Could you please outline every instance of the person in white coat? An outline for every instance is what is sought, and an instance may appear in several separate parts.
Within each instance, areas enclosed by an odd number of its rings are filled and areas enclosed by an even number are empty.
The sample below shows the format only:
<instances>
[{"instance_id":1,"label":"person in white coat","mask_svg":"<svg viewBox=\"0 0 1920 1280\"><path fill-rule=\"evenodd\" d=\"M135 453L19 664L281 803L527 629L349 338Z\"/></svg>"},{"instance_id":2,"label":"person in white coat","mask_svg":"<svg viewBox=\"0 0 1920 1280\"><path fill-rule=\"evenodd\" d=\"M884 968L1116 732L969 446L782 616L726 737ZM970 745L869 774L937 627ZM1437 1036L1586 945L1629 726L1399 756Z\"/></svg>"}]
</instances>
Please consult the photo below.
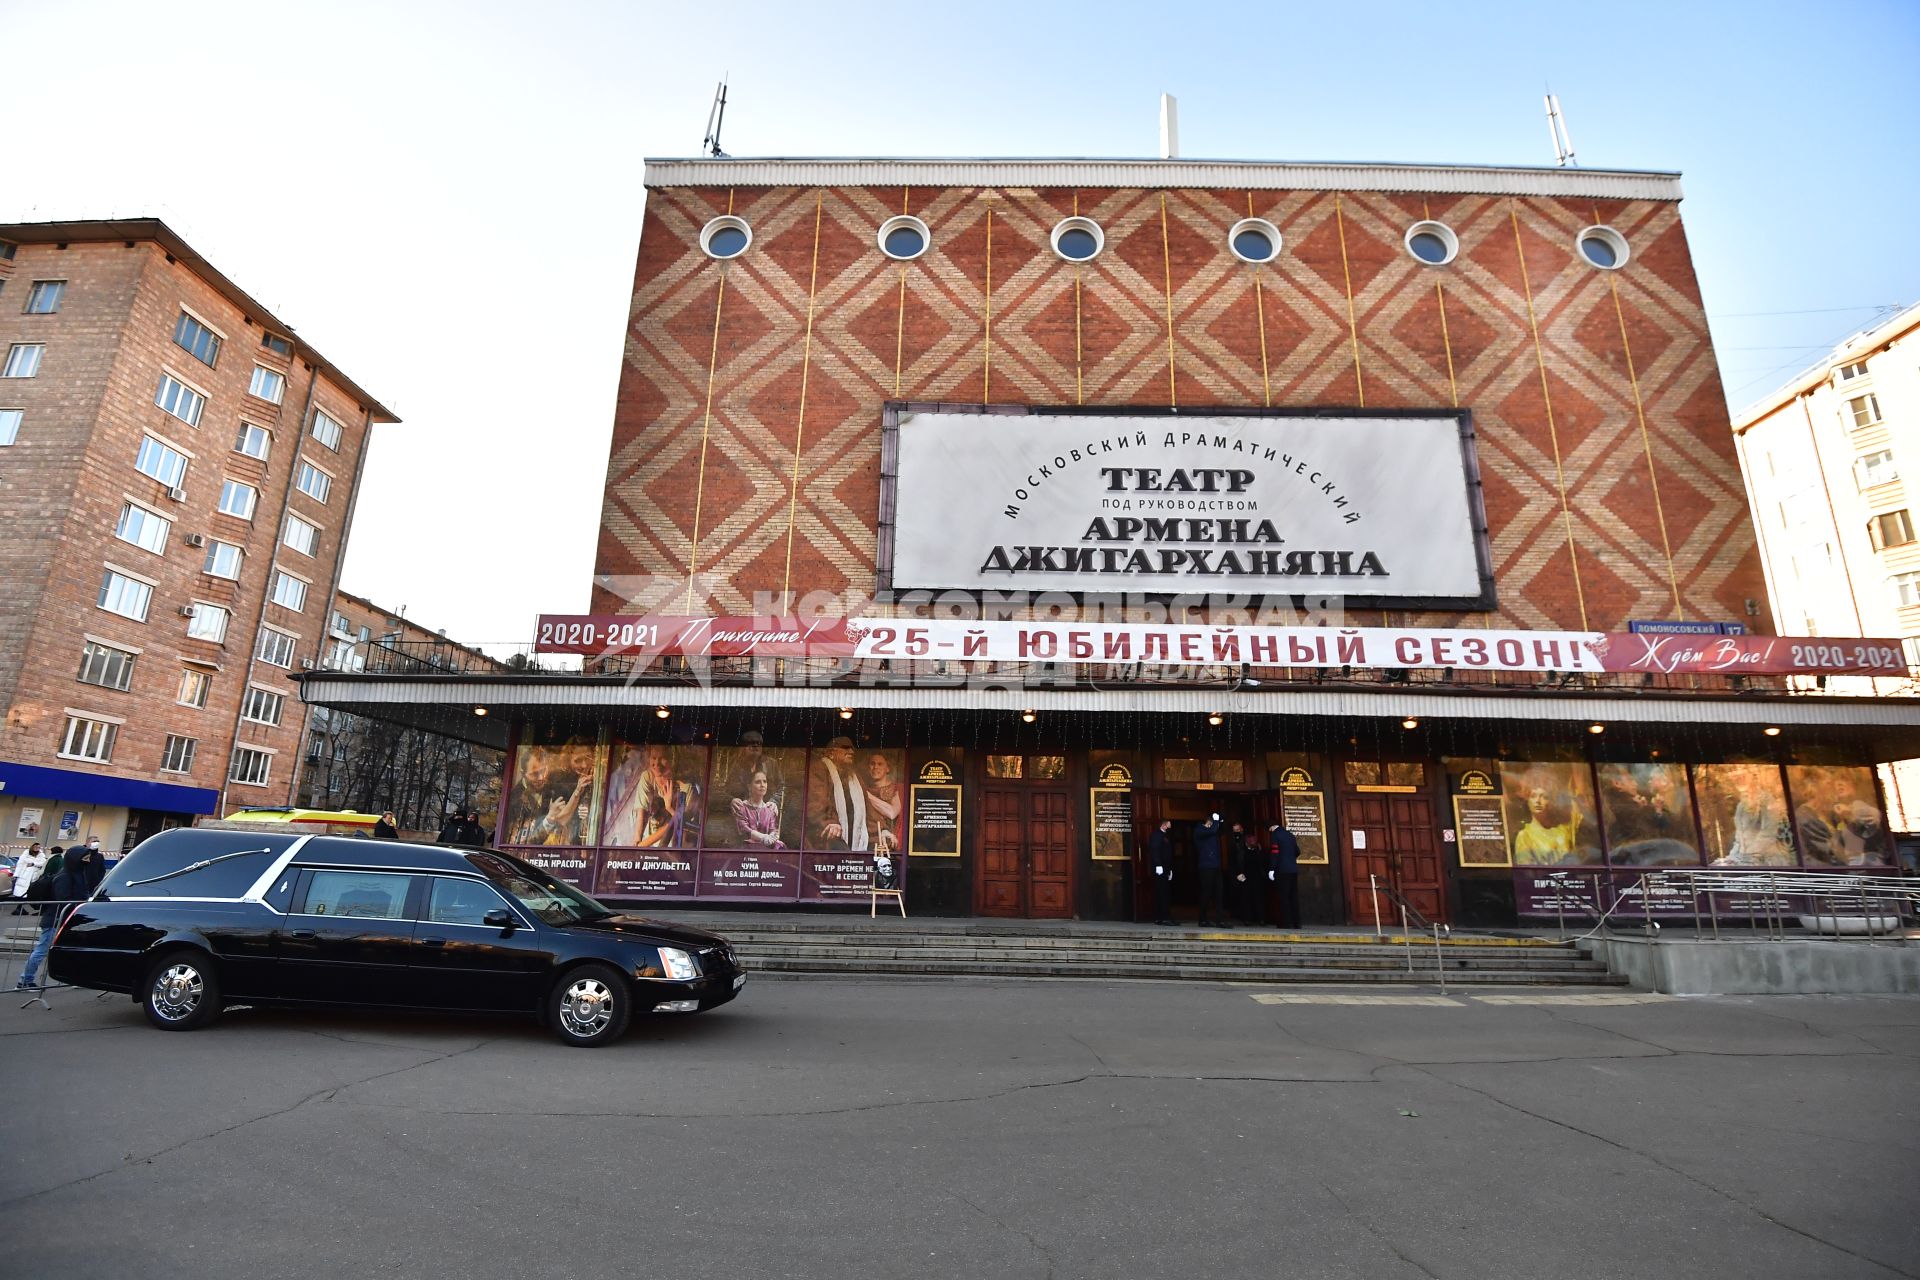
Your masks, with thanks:
<instances>
[{"instance_id":1,"label":"person in white coat","mask_svg":"<svg viewBox=\"0 0 1920 1280\"><path fill-rule=\"evenodd\" d=\"M33 881L44 872L49 857L39 842L35 842L19 859L14 869L12 896L17 899L24 899Z\"/></svg>"}]
</instances>

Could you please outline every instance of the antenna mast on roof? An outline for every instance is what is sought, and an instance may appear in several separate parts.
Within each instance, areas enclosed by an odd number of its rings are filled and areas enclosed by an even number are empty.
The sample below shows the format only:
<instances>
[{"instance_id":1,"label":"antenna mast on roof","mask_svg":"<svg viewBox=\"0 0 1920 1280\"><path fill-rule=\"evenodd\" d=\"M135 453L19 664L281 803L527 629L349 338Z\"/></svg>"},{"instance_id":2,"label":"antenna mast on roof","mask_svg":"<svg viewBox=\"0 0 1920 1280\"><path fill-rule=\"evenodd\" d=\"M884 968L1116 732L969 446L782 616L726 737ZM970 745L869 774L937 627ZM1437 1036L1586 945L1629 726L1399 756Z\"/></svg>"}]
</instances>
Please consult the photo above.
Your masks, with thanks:
<instances>
[{"instance_id":1,"label":"antenna mast on roof","mask_svg":"<svg viewBox=\"0 0 1920 1280\"><path fill-rule=\"evenodd\" d=\"M727 158L720 145L720 137L726 105L727 82L724 77L718 86L710 111L702 147L702 151L716 158Z\"/></svg>"},{"instance_id":2,"label":"antenna mast on roof","mask_svg":"<svg viewBox=\"0 0 1920 1280\"><path fill-rule=\"evenodd\" d=\"M1557 165L1561 167L1578 167L1574 150L1557 96L1549 92L1545 96L1546 109Z\"/></svg>"}]
</instances>

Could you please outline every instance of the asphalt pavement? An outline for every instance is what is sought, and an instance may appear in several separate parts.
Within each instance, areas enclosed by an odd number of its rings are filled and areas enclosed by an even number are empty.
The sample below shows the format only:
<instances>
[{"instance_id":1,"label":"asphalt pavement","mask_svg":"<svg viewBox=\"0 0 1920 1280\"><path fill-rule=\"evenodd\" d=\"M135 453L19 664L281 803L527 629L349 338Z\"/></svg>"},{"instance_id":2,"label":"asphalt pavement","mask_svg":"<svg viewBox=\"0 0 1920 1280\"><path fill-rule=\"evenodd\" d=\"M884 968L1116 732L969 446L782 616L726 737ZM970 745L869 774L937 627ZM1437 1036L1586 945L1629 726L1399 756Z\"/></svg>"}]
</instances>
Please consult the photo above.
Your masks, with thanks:
<instances>
[{"instance_id":1,"label":"asphalt pavement","mask_svg":"<svg viewBox=\"0 0 1920 1280\"><path fill-rule=\"evenodd\" d=\"M1875 1277L1920 1275L1920 999L1905 997L1670 998L1618 991L1250 988L1220 984L756 978L733 1005L696 1017L651 1019L610 1050L567 1049L530 1022L235 1010L199 1033L151 1031L129 1000L55 989L50 1010L0 1005L0 1276L309 1277L340 1272L403 1277L1312 1277Z\"/></svg>"}]
</instances>

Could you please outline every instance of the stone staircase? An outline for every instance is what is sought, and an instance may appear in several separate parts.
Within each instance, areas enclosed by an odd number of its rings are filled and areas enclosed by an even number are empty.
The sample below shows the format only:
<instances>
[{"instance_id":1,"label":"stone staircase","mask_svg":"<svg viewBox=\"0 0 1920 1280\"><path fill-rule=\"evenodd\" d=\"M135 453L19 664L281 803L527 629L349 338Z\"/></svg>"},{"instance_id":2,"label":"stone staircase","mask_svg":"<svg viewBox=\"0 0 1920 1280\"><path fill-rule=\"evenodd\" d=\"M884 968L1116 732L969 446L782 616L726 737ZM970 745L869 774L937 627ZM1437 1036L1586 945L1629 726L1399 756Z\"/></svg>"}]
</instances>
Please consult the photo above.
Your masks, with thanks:
<instances>
[{"instance_id":1,"label":"stone staircase","mask_svg":"<svg viewBox=\"0 0 1920 1280\"><path fill-rule=\"evenodd\" d=\"M1440 965L1449 985L1619 986L1626 982L1569 943L1522 937L1454 936L1436 946L1431 936L1382 940L1365 931L1289 932L1266 930L1221 931L1081 922L1014 922L882 919L676 912L659 914L718 932L730 940L749 971L762 974L875 975L933 978L1066 978L1298 984L1438 983Z\"/></svg>"}]
</instances>

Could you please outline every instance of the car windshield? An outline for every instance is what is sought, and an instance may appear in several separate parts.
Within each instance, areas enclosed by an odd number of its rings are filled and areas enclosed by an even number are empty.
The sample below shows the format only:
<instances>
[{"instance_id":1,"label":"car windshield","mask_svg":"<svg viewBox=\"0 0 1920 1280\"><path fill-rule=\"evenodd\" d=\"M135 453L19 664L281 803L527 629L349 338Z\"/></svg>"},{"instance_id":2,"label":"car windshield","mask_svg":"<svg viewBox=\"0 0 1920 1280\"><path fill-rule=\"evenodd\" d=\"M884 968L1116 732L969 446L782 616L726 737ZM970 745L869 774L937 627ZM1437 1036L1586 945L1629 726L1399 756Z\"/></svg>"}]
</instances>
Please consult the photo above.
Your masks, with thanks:
<instances>
[{"instance_id":1,"label":"car windshield","mask_svg":"<svg viewBox=\"0 0 1920 1280\"><path fill-rule=\"evenodd\" d=\"M546 924L560 926L606 917L615 913L587 895L533 867L490 853L468 854L468 860L496 886L525 906Z\"/></svg>"}]
</instances>

